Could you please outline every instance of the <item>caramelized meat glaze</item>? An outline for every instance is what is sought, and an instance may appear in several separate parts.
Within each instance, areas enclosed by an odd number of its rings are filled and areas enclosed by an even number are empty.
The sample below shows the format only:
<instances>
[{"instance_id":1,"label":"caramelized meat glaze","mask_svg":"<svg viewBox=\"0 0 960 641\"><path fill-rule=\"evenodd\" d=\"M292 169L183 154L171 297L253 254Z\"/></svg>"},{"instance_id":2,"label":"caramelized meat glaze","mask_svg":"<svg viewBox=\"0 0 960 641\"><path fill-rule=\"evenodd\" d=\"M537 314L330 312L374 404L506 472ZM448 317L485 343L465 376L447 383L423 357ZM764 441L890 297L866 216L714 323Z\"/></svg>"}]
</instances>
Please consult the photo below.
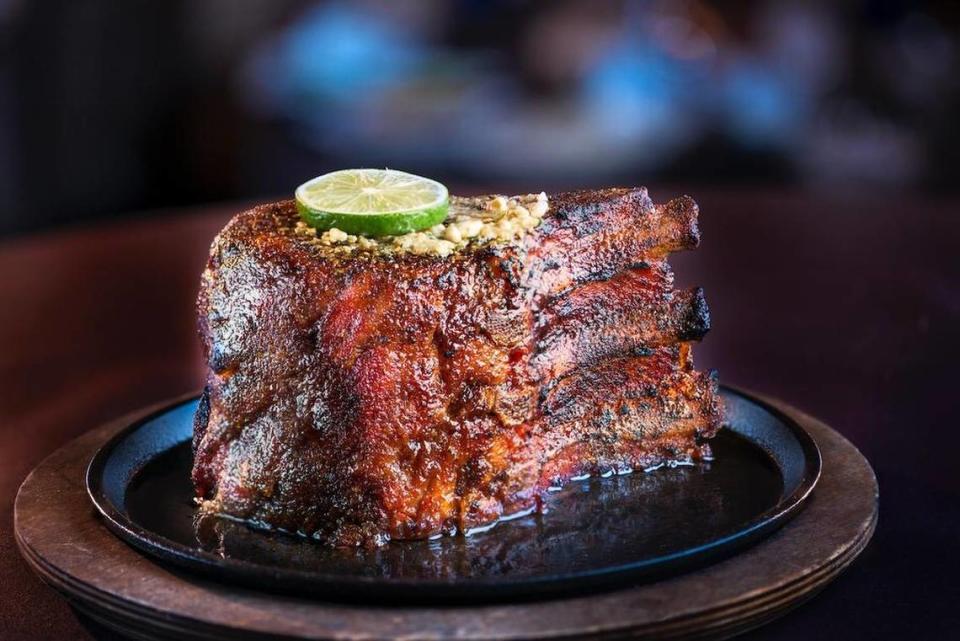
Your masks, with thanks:
<instances>
[{"instance_id":1,"label":"caramelized meat glaze","mask_svg":"<svg viewBox=\"0 0 960 641\"><path fill-rule=\"evenodd\" d=\"M690 462L710 456L706 441L719 427L721 412L714 375L693 370L690 346L708 331L709 317L701 290L675 291L666 254L698 245L697 205L685 197L655 206L643 188L555 194L541 225L516 242L469 247L446 257L356 251L335 252L295 233L297 214L293 201L260 206L236 216L215 239L199 296L200 331L210 372L195 423L193 480L202 510L324 540L335 545L368 545L470 530L512 513L539 508L547 490L580 475L641 470L669 462Z\"/></svg>"}]
</instances>

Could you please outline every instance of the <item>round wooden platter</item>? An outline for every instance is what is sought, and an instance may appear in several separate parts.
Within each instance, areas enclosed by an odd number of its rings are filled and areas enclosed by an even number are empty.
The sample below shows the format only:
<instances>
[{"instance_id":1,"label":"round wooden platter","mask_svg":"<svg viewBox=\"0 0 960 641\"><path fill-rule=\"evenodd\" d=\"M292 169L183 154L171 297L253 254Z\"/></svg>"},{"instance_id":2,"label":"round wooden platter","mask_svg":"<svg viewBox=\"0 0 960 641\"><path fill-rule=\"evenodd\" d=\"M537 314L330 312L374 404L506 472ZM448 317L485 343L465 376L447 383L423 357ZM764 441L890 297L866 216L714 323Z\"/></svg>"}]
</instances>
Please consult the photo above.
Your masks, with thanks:
<instances>
[{"instance_id":1,"label":"round wooden platter","mask_svg":"<svg viewBox=\"0 0 960 641\"><path fill-rule=\"evenodd\" d=\"M89 432L48 457L24 481L15 504L15 530L20 551L39 576L66 596L76 608L110 628L136 639L397 639L724 638L755 627L781 615L817 593L857 557L872 537L878 514L878 489L873 469L853 445L824 424L775 399L760 397L795 419L818 442L823 459L822 477L807 507L781 530L740 554L701 569L643 585L582 596L550 600L458 607L394 606L385 603L347 604L271 594L212 582L153 562L114 537L101 523L87 497L83 474L92 455L105 440L153 407Z\"/></svg>"}]
</instances>

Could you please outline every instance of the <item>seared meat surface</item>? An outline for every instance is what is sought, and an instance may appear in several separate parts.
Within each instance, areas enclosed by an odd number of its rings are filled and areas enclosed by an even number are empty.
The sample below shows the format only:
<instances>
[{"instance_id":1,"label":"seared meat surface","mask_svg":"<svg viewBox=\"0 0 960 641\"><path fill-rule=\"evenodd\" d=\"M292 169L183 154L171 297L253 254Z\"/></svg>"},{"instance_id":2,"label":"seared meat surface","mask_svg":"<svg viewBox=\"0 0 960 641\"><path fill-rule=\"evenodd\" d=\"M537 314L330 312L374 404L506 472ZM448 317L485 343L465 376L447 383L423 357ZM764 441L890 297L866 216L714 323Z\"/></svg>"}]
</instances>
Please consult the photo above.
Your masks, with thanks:
<instances>
[{"instance_id":1,"label":"seared meat surface","mask_svg":"<svg viewBox=\"0 0 960 641\"><path fill-rule=\"evenodd\" d=\"M297 214L292 201L260 206L236 216L214 242L199 296L200 330L210 372L195 426L193 481L203 509L343 545L380 543L390 539L422 538L489 524L501 516L537 507L547 489L580 474L640 470L667 462L699 460L710 453L706 441L719 427L721 411L713 377L693 370L689 346L708 330L709 316L701 291L674 291L666 254L697 245L696 206L688 197L654 206L644 189L615 189L554 195L542 224L515 242L469 246L444 258L400 252L332 252L296 231Z\"/></svg>"}]
</instances>

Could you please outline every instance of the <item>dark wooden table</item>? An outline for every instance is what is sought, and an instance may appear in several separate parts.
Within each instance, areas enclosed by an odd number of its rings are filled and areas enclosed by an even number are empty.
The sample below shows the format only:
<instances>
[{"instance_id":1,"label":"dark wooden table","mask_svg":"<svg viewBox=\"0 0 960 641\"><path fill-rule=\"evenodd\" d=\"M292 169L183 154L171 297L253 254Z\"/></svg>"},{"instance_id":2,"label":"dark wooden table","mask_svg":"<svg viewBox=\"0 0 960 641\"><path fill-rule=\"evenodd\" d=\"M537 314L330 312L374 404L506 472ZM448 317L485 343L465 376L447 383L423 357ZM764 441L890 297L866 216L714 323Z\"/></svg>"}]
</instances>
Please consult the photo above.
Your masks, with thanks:
<instances>
[{"instance_id":1,"label":"dark wooden table","mask_svg":"<svg viewBox=\"0 0 960 641\"><path fill-rule=\"evenodd\" d=\"M747 636L759 639L957 638L960 628L960 411L960 201L897 197L848 197L687 189L701 203L702 249L672 258L681 283L705 286L715 327L697 353L699 366L719 368L721 379L779 397L825 420L858 445L877 470L881 486L880 521L874 541L855 566L815 599L783 619ZM139 220L0 242L0 640L114 638L75 615L61 598L39 582L18 556L12 536L12 502L19 483L43 457L73 437L128 410L200 387L202 370L194 325L193 299L209 242L235 208L213 208L154 213ZM678 189L657 189L652 195L659 201L679 194Z\"/></svg>"}]
</instances>

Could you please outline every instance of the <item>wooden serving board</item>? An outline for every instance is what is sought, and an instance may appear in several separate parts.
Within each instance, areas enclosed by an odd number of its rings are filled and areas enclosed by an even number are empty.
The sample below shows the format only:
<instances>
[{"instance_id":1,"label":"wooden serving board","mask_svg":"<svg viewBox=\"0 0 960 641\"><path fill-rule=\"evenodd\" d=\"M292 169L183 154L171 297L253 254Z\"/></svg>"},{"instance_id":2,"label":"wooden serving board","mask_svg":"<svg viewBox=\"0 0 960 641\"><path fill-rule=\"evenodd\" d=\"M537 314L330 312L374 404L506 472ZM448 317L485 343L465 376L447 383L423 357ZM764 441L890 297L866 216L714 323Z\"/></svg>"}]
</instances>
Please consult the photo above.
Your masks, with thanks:
<instances>
[{"instance_id":1,"label":"wooden serving board","mask_svg":"<svg viewBox=\"0 0 960 641\"><path fill-rule=\"evenodd\" d=\"M860 554L873 534L878 514L878 484L869 464L854 446L826 425L776 400L760 397L800 423L817 440L823 459L822 477L807 507L781 530L747 551L705 568L644 585L572 598L472 606L443 607L337 603L278 595L216 583L152 562L113 536L100 521L87 497L83 478L88 461L103 442L137 417L126 417L85 434L44 460L24 481L15 504L15 530L20 551L41 578L66 596L77 609L110 628L137 639L424 639L647 638L724 638L760 625L784 613L816 594Z\"/></svg>"}]
</instances>

